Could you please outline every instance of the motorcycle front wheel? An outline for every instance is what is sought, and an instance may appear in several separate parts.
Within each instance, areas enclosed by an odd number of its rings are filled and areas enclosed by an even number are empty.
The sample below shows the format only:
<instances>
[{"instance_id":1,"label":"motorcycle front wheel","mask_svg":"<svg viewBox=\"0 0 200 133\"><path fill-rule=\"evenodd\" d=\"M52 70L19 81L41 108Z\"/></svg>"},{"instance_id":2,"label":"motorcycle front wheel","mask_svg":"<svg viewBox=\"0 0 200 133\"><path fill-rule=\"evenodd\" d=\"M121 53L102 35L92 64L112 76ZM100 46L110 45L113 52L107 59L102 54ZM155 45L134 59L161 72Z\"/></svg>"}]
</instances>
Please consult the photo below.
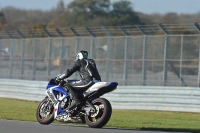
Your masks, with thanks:
<instances>
[{"instance_id":1,"label":"motorcycle front wheel","mask_svg":"<svg viewBox=\"0 0 200 133\"><path fill-rule=\"evenodd\" d=\"M38 106L36 113L36 117L38 122L41 124L47 125L53 122L54 120L54 108L52 103L48 98L47 96L46 98L42 100Z\"/></svg>"},{"instance_id":2,"label":"motorcycle front wheel","mask_svg":"<svg viewBox=\"0 0 200 133\"><path fill-rule=\"evenodd\" d=\"M111 116L112 112L112 108L110 103L107 99L103 98L97 98L92 101L92 103L96 109L96 111L94 112L90 112L90 115L85 115L85 121L88 126L94 128L100 128L104 126L109 120Z\"/></svg>"}]
</instances>

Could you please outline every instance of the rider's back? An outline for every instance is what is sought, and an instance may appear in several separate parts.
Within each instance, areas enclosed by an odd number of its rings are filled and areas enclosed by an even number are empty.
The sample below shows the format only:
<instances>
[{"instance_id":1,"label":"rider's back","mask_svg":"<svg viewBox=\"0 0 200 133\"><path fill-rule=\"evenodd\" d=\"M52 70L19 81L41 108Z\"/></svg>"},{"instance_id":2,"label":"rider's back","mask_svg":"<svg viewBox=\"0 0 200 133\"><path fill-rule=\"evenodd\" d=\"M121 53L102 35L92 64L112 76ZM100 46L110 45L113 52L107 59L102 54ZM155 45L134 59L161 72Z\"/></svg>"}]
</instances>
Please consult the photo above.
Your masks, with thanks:
<instances>
[{"instance_id":1,"label":"rider's back","mask_svg":"<svg viewBox=\"0 0 200 133\"><path fill-rule=\"evenodd\" d=\"M78 63L82 64L80 65L81 67L79 71L80 75L83 80L88 80L86 81L90 80L90 81L95 79L96 80L101 81L101 78L97 69L95 61L92 59L83 59L78 61L80 62Z\"/></svg>"}]
</instances>

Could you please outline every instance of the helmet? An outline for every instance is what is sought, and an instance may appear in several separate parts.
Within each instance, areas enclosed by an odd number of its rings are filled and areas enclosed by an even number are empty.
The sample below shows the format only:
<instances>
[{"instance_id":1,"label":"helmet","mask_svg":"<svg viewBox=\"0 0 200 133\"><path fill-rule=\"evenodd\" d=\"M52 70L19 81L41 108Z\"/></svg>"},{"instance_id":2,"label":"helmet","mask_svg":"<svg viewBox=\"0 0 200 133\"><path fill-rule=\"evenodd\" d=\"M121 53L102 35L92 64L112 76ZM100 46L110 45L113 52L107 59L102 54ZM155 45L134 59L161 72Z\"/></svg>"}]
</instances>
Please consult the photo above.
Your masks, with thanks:
<instances>
[{"instance_id":1,"label":"helmet","mask_svg":"<svg viewBox=\"0 0 200 133\"><path fill-rule=\"evenodd\" d=\"M89 55L87 51L82 51L78 52L76 56L76 60L81 59L79 60L83 59L87 59Z\"/></svg>"}]
</instances>

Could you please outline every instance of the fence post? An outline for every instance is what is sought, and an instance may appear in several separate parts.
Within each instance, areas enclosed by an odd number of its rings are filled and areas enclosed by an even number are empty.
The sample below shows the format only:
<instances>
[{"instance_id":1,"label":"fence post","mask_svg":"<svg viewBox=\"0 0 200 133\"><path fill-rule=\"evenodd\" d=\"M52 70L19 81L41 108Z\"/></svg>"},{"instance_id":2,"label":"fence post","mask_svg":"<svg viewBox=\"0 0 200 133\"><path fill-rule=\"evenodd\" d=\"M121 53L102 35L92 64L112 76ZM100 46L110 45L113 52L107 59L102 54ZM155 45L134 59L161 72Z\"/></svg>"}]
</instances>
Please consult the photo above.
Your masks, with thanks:
<instances>
[{"instance_id":1,"label":"fence post","mask_svg":"<svg viewBox=\"0 0 200 133\"><path fill-rule=\"evenodd\" d=\"M109 35L107 38L107 45L106 58L106 81L107 81L111 80L108 78L110 78L109 74L110 76L110 68L111 54L111 41Z\"/></svg>"},{"instance_id":2,"label":"fence post","mask_svg":"<svg viewBox=\"0 0 200 133\"><path fill-rule=\"evenodd\" d=\"M146 68L147 70L146 66L147 52L147 39L146 35L144 35L143 44L143 61L142 65L143 63L142 68L142 84L145 85L146 85L146 79L147 81L146 72Z\"/></svg>"},{"instance_id":3,"label":"fence post","mask_svg":"<svg viewBox=\"0 0 200 133\"><path fill-rule=\"evenodd\" d=\"M80 50L79 45L80 47L80 39L78 35L76 38L75 52L74 56L76 56L76 55ZM78 77L78 73L76 71L75 76L76 80Z\"/></svg>"},{"instance_id":4,"label":"fence post","mask_svg":"<svg viewBox=\"0 0 200 133\"><path fill-rule=\"evenodd\" d=\"M199 46L199 64L198 68L199 66L198 71L198 85L200 88L200 44ZM200 33L200 24L199 26L198 22L195 22L194 24Z\"/></svg>"},{"instance_id":5,"label":"fence post","mask_svg":"<svg viewBox=\"0 0 200 133\"><path fill-rule=\"evenodd\" d=\"M80 38L80 36L78 32L72 27L70 29L74 34L76 37L76 42L75 49L75 53L76 55L79 51L80 39L79 36ZM75 74L75 78L77 78L78 74L76 72Z\"/></svg>"},{"instance_id":6,"label":"fence post","mask_svg":"<svg viewBox=\"0 0 200 133\"><path fill-rule=\"evenodd\" d=\"M168 75L168 57L169 43L170 36L168 35L170 34L166 28L163 26L165 25L159 24L160 28L163 30L166 35L165 39L164 54L164 63L163 70L164 68L163 75L163 84L166 85L167 85Z\"/></svg>"},{"instance_id":7,"label":"fence post","mask_svg":"<svg viewBox=\"0 0 200 133\"><path fill-rule=\"evenodd\" d=\"M43 30L47 35L49 38L48 52L48 58L47 56L48 60L47 71L47 80L49 80L51 71L51 60L52 46L52 38L53 40L52 36L53 37L50 33L45 27Z\"/></svg>"},{"instance_id":8,"label":"fence post","mask_svg":"<svg viewBox=\"0 0 200 133\"><path fill-rule=\"evenodd\" d=\"M2 39L0 39L0 53L2 50L1 46L2 42L1 44ZM1 56L1 52L0 54Z\"/></svg>"},{"instance_id":9,"label":"fence post","mask_svg":"<svg viewBox=\"0 0 200 133\"><path fill-rule=\"evenodd\" d=\"M63 71L63 67L64 63L63 64L64 58L64 50L65 52L64 45L64 41L65 43L64 37L62 37L62 41L61 44L62 42L61 47L61 51L60 55L61 53L60 60L60 73L64 72Z\"/></svg>"},{"instance_id":10,"label":"fence post","mask_svg":"<svg viewBox=\"0 0 200 133\"><path fill-rule=\"evenodd\" d=\"M24 58L25 44L25 40L24 39L26 38L22 32L18 29L17 28L17 32L22 38L22 47L21 60L21 72L20 73L21 79L23 79L24 69Z\"/></svg>"},{"instance_id":11,"label":"fence post","mask_svg":"<svg viewBox=\"0 0 200 133\"><path fill-rule=\"evenodd\" d=\"M10 48L10 55L9 68L10 68L9 77L12 78L13 70L13 63L14 49L14 39L11 39Z\"/></svg>"},{"instance_id":12,"label":"fence post","mask_svg":"<svg viewBox=\"0 0 200 133\"><path fill-rule=\"evenodd\" d=\"M142 84L145 85L146 85L147 76L146 75L146 70L147 70L146 66L147 52L147 48L148 50L147 45L147 35L148 35L146 31L139 25L138 26L139 30L140 29L144 36L142 37L144 37L143 42L143 61L142 65L143 63L142 70Z\"/></svg>"},{"instance_id":13,"label":"fence post","mask_svg":"<svg viewBox=\"0 0 200 133\"><path fill-rule=\"evenodd\" d=\"M198 73L198 87L200 87L200 43L199 45L199 60Z\"/></svg>"},{"instance_id":14,"label":"fence post","mask_svg":"<svg viewBox=\"0 0 200 133\"><path fill-rule=\"evenodd\" d=\"M95 52L94 45L94 39L96 36L91 30L89 27L86 27L86 29L92 37L91 38L91 47L90 52L91 50L90 54L91 52L90 57L90 58L94 59L95 57L94 50Z\"/></svg>"},{"instance_id":15,"label":"fence post","mask_svg":"<svg viewBox=\"0 0 200 133\"><path fill-rule=\"evenodd\" d=\"M107 44L106 59L106 81L108 81L110 77L109 74L110 76L109 72L110 74L110 65L111 53L110 55L111 51L111 40L110 36L111 36L110 32L103 26L101 26L101 28L107 36Z\"/></svg>"},{"instance_id":16,"label":"fence post","mask_svg":"<svg viewBox=\"0 0 200 133\"><path fill-rule=\"evenodd\" d=\"M23 79L24 69L24 59L25 45L25 41L26 40L22 39L22 47L21 60L21 72L20 73L21 79Z\"/></svg>"},{"instance_id":17,"label":"fence post","mask_svg":"<svg viewBox=\"0 0 200 133\"><path fill-rule=\"evenodd\" d=\"M94 42L94 37L91 37L91 45L90 49L91 47L90 52L91 50L90 54L91 52L90 57L91 59L95 59L95 53L94 55L95 51L94 53L95 49Z\"/></svg>"},{"instance_id":18,"label":"fence post","mask_svg":"<svg viewBox=\"0 0 200 133\"><path fill-rule=\"evenodd\" d=\"M129 46L130 42L129 44L130 36L129 38L130 35L123 26L119 26L119 28L126 36L125 41L125 45L124 60L124 70L123 81L123 85L127 85L128 73L128 61L127 60L129 59L128 54L129 56L128 49L129 51Z\"/></svg>"},{"instance_id":19,"label":"fence post","mask_svg":"<svg viewBox=\"0 0 200 133\"><path fill-rule=\"evenodd\" d=\"M62 38L61 43L61 47L60 60L60 70L59 70L61 74L63 72L63 68L64 62L63 64L64 59L63 59L65 54L64 53L65 50L64 45L64 41L65 41L64 37L65 37L63 33L61 32L59 28L56 28L57 33L62 37L61 40Z\"/></svg>"},{"instance_id":20,"label":"fence post","mask_svg":"<svg viewBox=\"0 0 200 133\"><path fill-rule=\"evenodd\" d=\"M0 37L0 57L2 53L1 53L3 49L2 48L1 43L2 45L2 39ZM0 67L1 65L2 60L0 58Z\"/></svg>"},{"instance_id":21,"label":"fence post","mask_svg":"<svg viewBox=\"0 0 200 133\"><path fill-rule=\"evenodd\" d=\"M128 58L128 54L129 55L128 51L129 47L129 41L130 37L128 36L126 36L125 39L125 45L124 58L124 70L123 81L123 85L127 85L128 73L128 60L127 62Z\"/></svg>"},{"instance_id":22,"label":"fence post","mask_svg":"<svg viewBox=\"0 0 200 133\"><path fill-rule=\"evenodd\" d=\"M166 35L165 43L164 54L164 79L163 77L164 82L163 80L164 85L167 85L168 77L168 58L169 44L169 37L170 36Z\"/></svg>"},{"instance_id":23,"label":"fence post","mask_svg":"<svg viewBox=\"0 0 200 133\"><path fill-rule=\"evenodd\" d=\"M33 80L35 80L36 72L36 57L37 43L37 39L35 38L33 38L34 47L33 48Z\"/></svg>"},{"instance_id":24,"label":"fence post","mask_svg":"<svg viewBox=\"0 0 200 133\"><path fill-rule=\"evenodd\" d=\"M48 57L47 61L48 59L47 72L47 80L49 80L51 71L51 60L52 46L52 39L53 38L49 37L48 51L48 55L47 59Z\"/></svg>"},{"instance_id":25,"label":"fence post","mask_svg":"<svg viewBox=\"0 0 200 133\"><path fill-rule=\"evenodd\" d=\"M183 49L183 35L181 35L181 47L180 60L180 71L179 74L180 72L179 76L180 74L180 79L182 79L182 63ZM180 85L182 85L183 83L183 80L180 80ZM184 84L185 85L185 82Z\"/></svg>"},{"instance_id":26,"label":"fence post","mask_svg":"<svg viewBox=\"0 0 200 133\"><path fill-rule=\"evenodd\" d=\"M14 42L14 36L13 38L12 33L11 35L9 31L6 31L7 35L9 36L11 40L10 45L10 55L9 60L10 58L9 62L9 66L10 70L9 74L9 78L12 78L13 70L13 58L14 52L13 54L14 50L13 52L14 48L13 49L14 45L13 42L14 44L13 40Z\"/></svg>"},{"instance_id":27,"label":"fence post","mask_svg":"<svg viewBox=\"0 0 200 133\"><path fill-rule=\"evenodd\" d=\"M36 56L37 42L37 38L36 40L37 37L35 33L30 29L29 28L29 32L33 37L33 44L34 42L33 51L33 80L35 80L36 72Z\"/></svg>"}]
</instances>

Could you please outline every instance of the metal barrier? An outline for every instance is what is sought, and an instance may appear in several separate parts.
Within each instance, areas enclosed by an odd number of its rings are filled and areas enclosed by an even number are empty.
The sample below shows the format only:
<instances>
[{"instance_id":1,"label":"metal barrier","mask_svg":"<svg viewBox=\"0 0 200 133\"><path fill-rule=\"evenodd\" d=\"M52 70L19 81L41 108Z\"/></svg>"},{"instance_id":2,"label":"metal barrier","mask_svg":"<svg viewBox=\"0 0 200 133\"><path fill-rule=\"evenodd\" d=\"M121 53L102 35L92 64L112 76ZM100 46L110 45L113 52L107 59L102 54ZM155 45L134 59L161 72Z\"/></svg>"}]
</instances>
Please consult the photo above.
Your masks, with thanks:
<instances>
[{"instance_id":1,"label":"metal barrier","mask_svg":"<svg viewBox=\"0 0 200 133\"><path fill-rule=\"evenodd\" d=\"M159 110L172 111L195 112L200 112L200 89L196 87L181 87L147 86L119 86L116 90L110 93L103 95L103 97L108 99L111 103L114 109L125 109L146 110ZM0 79L0 97L12 98L35 101L41 101L45 96L45 88L48 82L44 81L36 81L20 80Z\"/></svg>"},{"instance_id":2,"label":"metal barrier","mask_svg":"<svg viewBox=\"0 0 200 133\"><path fill-rule=\"evenodd\" d=\"M103 81L116 81L122 86L144 86L196 86L196 87L200 85L200 34L192 35L167 35L154 35L126 36L89 37L75 37L49 38L15 39L0 39L0 78L36 80L47 80L62 72L67 68L71 68L75 58L76 53L81 50L87 50L90 54L90 58L93 58L96 62L98 69ZM78 78L78 74L74 74L72 78Z\"/></svg>"},{"instance_id":3,"label":"metal barrier","mask_svg":"<svg viewBox=\"0 0 200 133\"><path fill-rule=\"evenodd\" d=\"M173 24L165 24L159 23L161 24L143 25L137 25L117 26L107 26L87 27L67 27L51 29L52 28L34 29L28 29L22 30L18 29L16 30L12 30L0 31L0 39L18 39L33 38L37 38L58 37L92 37L113 36L130 36L151 35L157 35L174 34L178 35L185 34L199 34L200 26L198 22L194 22L196 23Z\"/></svg>"},{"instance_id":4,"label":"metal barrier","mask_svg":"<svg viewBox=\"0 0 200 133\"><path fill-rule=\"evenodd\" d=\"M45 81L71 67L77 52L81 50L87 50L90 54L90 58L96 59L95 60L103 81L117 81L122 86L187 86L200 86L200 26L198 22L194 23L184 24L166 24L144 25L120 26L111 26L91 27L73 28L75 27L65 28L48 29L26 30L0 31L0 78L18 79L37 80L41 80ZM77 74L76 74L71 78L77 78Z\"/></svg>"}]
</instances>

